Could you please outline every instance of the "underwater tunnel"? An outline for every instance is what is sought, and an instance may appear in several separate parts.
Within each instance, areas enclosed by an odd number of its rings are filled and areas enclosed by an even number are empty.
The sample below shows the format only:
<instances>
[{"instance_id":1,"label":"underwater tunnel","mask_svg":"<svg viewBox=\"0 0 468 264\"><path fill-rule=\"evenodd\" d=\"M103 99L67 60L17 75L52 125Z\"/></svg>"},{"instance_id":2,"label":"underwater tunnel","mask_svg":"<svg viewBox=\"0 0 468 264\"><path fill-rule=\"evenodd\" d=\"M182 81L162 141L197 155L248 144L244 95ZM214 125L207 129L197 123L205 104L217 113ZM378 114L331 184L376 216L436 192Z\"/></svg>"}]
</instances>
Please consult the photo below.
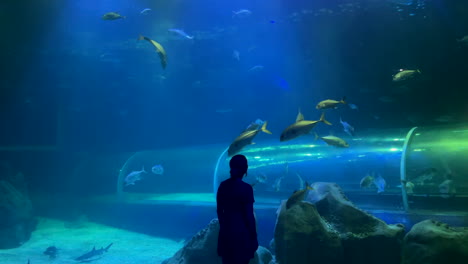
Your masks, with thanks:
<instances>
[{"instance_id":1,"label":"underwater tunnel","mask_svg":"<svg viewBox=\"0 0 468 264\"><path fill-rule=\"evenodd\" d=\"M349 148L338 148L330 146L319 140L314 141L313 137L303 137L288 142L258 141L255 145L247 146L241 153L247 156L249 163L249 170L245 181L254 186L257 207L276 208L281 200L286 199L296 190L303 188L307 182L336 182L356 205L364 209L406 212L455 212L463 214L467 211L466 200L468 196L468 166L466 162L468 155L468 124L460 124L456 126L418 127L407 129L381 130L370 130L348 140ZM220 182L230 176L225 146L215 145L201 148L187 148L138 152L129 157L120 171L117 184L117 198L126 200L138 195L138 200L152 199L160 201L196 202L210 204L215 202L215 193ZM167 172L163 177L165 186L155 189L151 189L152 184L147 182L137 186L125 186L123 181L128 174L143 167L150 168L152 164L163 164ZM361 186L364 177L383 178L384 185L380 191L375 185ZM212 191L206 190L206 178L212 175ZM182 177L170 178L171 171ZM152 194L158 194L156 199ZM164 190L164 194L157 191Z\"/></svg>"}]
</instances>

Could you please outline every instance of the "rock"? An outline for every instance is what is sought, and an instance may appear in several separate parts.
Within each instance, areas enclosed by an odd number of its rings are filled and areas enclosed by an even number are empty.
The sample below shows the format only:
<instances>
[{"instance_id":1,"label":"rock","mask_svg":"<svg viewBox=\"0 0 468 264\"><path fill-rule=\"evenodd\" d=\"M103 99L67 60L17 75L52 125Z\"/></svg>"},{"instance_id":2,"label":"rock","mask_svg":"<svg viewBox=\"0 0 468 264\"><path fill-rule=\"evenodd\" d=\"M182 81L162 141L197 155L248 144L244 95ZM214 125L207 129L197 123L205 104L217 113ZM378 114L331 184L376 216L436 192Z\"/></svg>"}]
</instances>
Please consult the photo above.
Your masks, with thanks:
<instances>
[{"instance_id":1,"label":"rock","mask_svg":"<svg viewBox=\"0 0 468 264\"><path fill-rule=\"evenodd\" d=\"M275 245L276 259L278 263L347 263L351 262L363 264L380 263L391 264L400 262L400 255L401 244L404 234L404 226L400 224L396 225L389 225L354 206L344 194L339 186L333 183L319 183L312 184L312 190L307 190L302 200L298 199L298 194L293 194L289 200L282 203L278 212L278 217L275 229Z\"/></svg>"},{"instance_id":2,"label":"rock","mask_svg":"<svg viewBox=\"0 0 468 264\"><path fill-rule=\"evenodd\" d=\"M32 204L27 195L17 189L9 182L4 180L0 180L0 249L4 249L17 247L28 240L29 240L30 236L36 225L36 221L33 216Z\"/></svg>"},{"instance_id":3,"label":"rock","mask_svg":"<svg viewBox=\"0 0 468 264\"><path fill-rule=\"evenodd\" d=\"M467 263L468 257L468 228L464 227L454 228L444 223L433 220L426 220L414 225L410 231L405 236L403 244L402 264L439 264L443 263L458 264Z\"/></svg>"},{"instance_id":4,"label":"rock","mask_svg":"<svg viewBox=\"0 0 468 264\"><path fill-rule=\"evenodd\" d=\"M164 261L163 264L196 264L200 263L209 264L222 264L221 258L217 254L217 243L219 231L219 222L217 219L213 219L206 228L197 233L190 241L171 258ZM259 247L255 255L254 259L251 260L249 264L268 264L272 259L272 255L268 249L261 247Z\"/></svg>"}]
</instances>

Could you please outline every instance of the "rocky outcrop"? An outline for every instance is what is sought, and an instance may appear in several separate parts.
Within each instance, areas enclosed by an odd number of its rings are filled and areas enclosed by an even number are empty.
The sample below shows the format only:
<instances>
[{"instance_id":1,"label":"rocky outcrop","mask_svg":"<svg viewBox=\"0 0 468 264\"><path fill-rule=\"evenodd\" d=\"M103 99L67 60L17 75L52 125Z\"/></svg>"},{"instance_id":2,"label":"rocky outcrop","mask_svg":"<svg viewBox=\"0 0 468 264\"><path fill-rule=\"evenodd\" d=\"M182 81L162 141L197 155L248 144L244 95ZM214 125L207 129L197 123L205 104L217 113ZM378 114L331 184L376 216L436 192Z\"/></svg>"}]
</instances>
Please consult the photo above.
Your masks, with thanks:
<instances>
[{"instance_id":1,"label":"rocky outcrop","mask_svg":"<svg viewBox=\"0 0 468 264\"><path fill-rule=\"evenodd\" d=\"M200 263L209 264L222 264L221 259L217 254L217 243L219 231L219 221L216 218L209 223L207 227L199 232L181 249L171 258L164 261L163 264L196 264ZM272 259L271 253L265 248L259 247L255 255L255 258L250 261L250 264L268 264Z\"/></svg>"},{"instance_id":2,"label":"rocky outcrop","mask_svg":"<svg viewBox=\"0 0 468 264\"><path fill-rule=\"evenodd\" d=\"M29 240L30 236L36 225L36 221L33 216L32 204L28 196L27 190L23 175L19 173L14 176L10 175L10 173L0 175L0 249L14 248Z\"/></svg>"},{"instance_id":3,"label":"rocky outcrop","mask_svg":"<svg viewBox=\"0 0 468 264\"><path fill-rule=\"evenodd\" d=\"M403 243L402 264L439 264L444 263L457 264L468 263L468 228L459 228L451 227L444 223L433 220L425 220L413 226L411 230L406 235Z\"/></svg>"},{"instance_id":4,"label":"rocky outcrop","mask_svg":"<svg viewBox=\"0 0 468 264\"><path fill-rule=\"evenodd\" d=\"M277 263L293 263L298 264L305 263L325 263L329 264L340 263L352 263L369 264L374 263L395 264L400 263L401 242L404 235L404 225L389 225L354 206L343 193L340 187L333 183L314 183L311 190L303 190L293 194L289 200L283 202L278 211L278 216L275 231L275 250Z\"/></svg>"}]
</instances>

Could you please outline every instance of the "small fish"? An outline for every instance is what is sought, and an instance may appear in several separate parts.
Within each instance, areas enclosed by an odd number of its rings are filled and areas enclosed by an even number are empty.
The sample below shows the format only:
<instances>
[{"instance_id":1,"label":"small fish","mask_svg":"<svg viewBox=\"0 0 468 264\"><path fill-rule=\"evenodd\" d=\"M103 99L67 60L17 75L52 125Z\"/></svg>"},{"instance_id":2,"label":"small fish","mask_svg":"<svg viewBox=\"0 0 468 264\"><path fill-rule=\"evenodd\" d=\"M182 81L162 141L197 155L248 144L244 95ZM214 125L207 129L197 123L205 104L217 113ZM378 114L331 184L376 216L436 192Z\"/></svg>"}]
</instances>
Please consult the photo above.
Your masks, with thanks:
<instances>
[{"instance_id":1,"label":"small fish","mask_svg":"<svg viewBox=\"0 0 468 264\"><path fill-rule=\"evenodd\" d=\"M126 186L133 185L135 184L135 182L140 180L143 178L142 174L145 173L147 173L143 167L141 171L133 171L126 176L125 179Z\"/></svg>"},{"instance_id":2,"label":"small fish","mask_svg":"<svg viewBox=\"0 0 468 264\"><path fill-rule=\"evenodd\" d=\"M408 80L413 78L422 73L419 69L415 70L408 70L400 69L400 71L396 74L393 77L393 82L400 82Z\"/></svg>"},{"instance_id":3,"label":"small fish","mask_svg":"<svg viewBox=\"0 0 468 264\"><path fill-rule=\"evenodd\" d=\"M150 8L147 8L143 9L140 13L140 14L145 15L146 15L152 10Z\"/></svg>"},{"instance_id":4,"label":"small fish","mask_svg":"<svg viewBox=\"0 0 468 264\"><path fill-rule=\"evenodd\" d=\"M366 175L366 176L361 179L360 183L360 187L363 188L368 188L373 184L374 180L374 176L369 174Z\"/></svg>"},{"instance_id":5,"label":"small fish","mask_svg":"<svg viewBox=\"0 0 468 264\"><path fill-rule=\"evenodd\" d=\"M334 108L334 109L338 108L338 105L341 104L346 104L345 99L346 101L346 97L343 97L342 100L338 101L329 99L327 100L322 101L317 104L316 109L325 109Z\"/></svg>"},{"instance_id":6,"label":"small fish","mask_svg":"<svg viewBox=\"0 0 468 264\"><path fill-rule=\"evenodd\" d=\"M457 43L458 42L464 45L468 46L468 35L465 36L460 39L457 39Z\"/></svg>"},{"instance_id":7,"label":"small fish","mask_svg":"<svg viewBox=\"0 0 468 264\"><path fill-rule=\"evenodd\" d=\"M377 188L377 193L379 193L379 194L385 191L386 183L385 179L379 174L374 180L374 184Z\"/></svg>"},{"instance_id":8,"label":"small fish","mask_svg":"<svg viewBox=\"0 0 468 264\"><path fill-rule=\"evenodd\" d=\"M344 148L348 148L349 146L349 144L344 140L338 137L330 135L329 136L321 137L319 137L316 133L316 139L320 138L321 139L326 143L331 146L339 147Z\"/></svg>"},{"instance_id":9,"label":"small fish","mask_svg":"<svg viewBox=\"0 0 468 264\"><path fill-rule=\"evenodd\" d=\"M256 178L259 183L265 183L267 179L267 177L265 173L261 173L257 175Z\"/></svg>"},{"instance_id":10,"label":"small fish","mask_svg":"<svg viewBox=\"0 0 468 264\"><path fill-rule=\"evenodd\" d=\"M296 175L298 179L299 183L299 190L301 190L305 188L305 183L303 179L300 174L296 172Z\"/></svg>"},{"instance_id":11,"label":"small fish","mask_svg":"<svg viewBox=\"0 0 468 264\"><path fill-rule=\"evenodd\" d=\"M439 192L442 194L441 197L446 198L448 198L453 195L456 194L456 191L453 180L449 179L447 179L438 186L439 188Z\"/></svg>"},{"instance_id":12,"label":"small fish","mask_svg":"<svg viewBox=\"0 0 468 264\"><path fill-rule=\"evenodd\" d=\"M50 246L42 253L45 255L50 256L48 257L52 259L56 258L56 257L58 253L58 248L57 248L54 246Z\"/></svg>"},{"instance_id":13,"label":"small fish","mask_svg":"<svg viewBox=\"0 0 468 264\"><path fill-rule=\"evenodd\" d=\"M246 17L251 15L253 13L250 10L246 9L241 9L237 11L232 11L233 15L232 14L233 19L235 17Z\"/></svg>"},{"instance_id":14,"label":"small fish","mask_svg":"<svg viewBox=\"0 0 468 264\"><path fill-rule=\"evenodd\" d=\"M262 71L264 68L264 66L260 65L256 65L252 67L248 70L249 73L253 73Z\"/></svg>"},{"instance_id":15,"label":"small fish","mask_svg":"<svg viewBox=\"0 0 468 264\"><path fill-rule=\"evenodd\" d=\"M378 98L378 100L384 103L391 103L395 102L395 99L393 97L387 96L382 96Z\"/></svg>"},{"instance_id":16,"label":"small fish","mask_svg":"<svg viewBox=\"0 0 468 264\"><path fill-rule=\"evenodd\" d=\"M358 106L354 104L348 104L349 108L353 110L358 110Z\"/></svg>"},{"instance_id":17,"label":"small fish","mask_svg":"<svg viewBox=\"0 0 468 264\"><path fill-rule=\"evenodd\" d=\"M280 176L282 177L277 178L274 183L272 187L273 187L273 189L277 192L279 192L281 188L281 183L284 177L285 176Z\"/></svg>"},{"instance_id":18,"label":"small fish","mask_svg":"<svg viewBox=\"0 0 468 264\"><path fill-rule=\"evenodd\" d=\"M286 204L286 208L289 208L295 204L299 202L303 201L308 191L314 190L308 182L305 183L305 188L301 188L300 190L294 192L292 196L287 200Z\"/></svg>"},{"instance_id":19,"label":"small fish","mask_svg":"<svg viewBox=\"0 0 468 264\"><path fill-rule=\"evenodd\" d=\"M354 127L352 127L349 123L342 121L341 116L340 118L340 122L343 126L344 132L351 136L352 136L356 135L354 133Z\"/></svg>"},{"instance_id":20,"label":"small fish","mask_svg":"<svg viewBox=\"0 0 468 264\"><path fill-rule=\"evenodd\" d=\"M235 60L240 61L240 52L238 50L234 50L232 56Z\"/></svg>"},{"instance_id":21,"label":"small fish","mask_svg":"<svg viewBox=\"0 0 468 264\"><path fill-rule=\"evenodd\" d=\"M151 168L153 169L151 170L153 174L160 175L162 175L164 173L164 169L162 165L155 165Z\"/></svg>"},{"instance_id":22,"label":"small fish","mask_svg":"<svg viewBox=\"0 0 468 264\"><path fill-rule=\"evenodd\" d=\"M104 20L113 20L124 19L127 17L123 16L122 16L118 13L114 12L110 12L105 14L104 14L102 18Z\"/></svg>"},{"instance_id":23,"label":"small fish","mask_svg":"<svg viewBox=\"0 0 468 264\"><path fill-rule=\"evenodd\" d=\"M167 56L165 51L163 47L157 42L141 35L138 38L138 40L145 40L149 42L156 50L160 58L162 68L165 69L167 64Z\"/></svg>"},{"instance_id":24,"label":"small fish","mask_svg":"<svg viewBox=\"0 0 468 264\"><path fill-rule=\"evenodd\" d=\"M414 193L414 189L415 185L411 182L409 181L401 180L402 184L395 187L403 188L403 186L405 187L407 195L408 194L412 194Z\"/></svg>"},{"instance_id":25,"label":"small fish","mask_svg":"<svg viewBox=\"0 0 468 264\"><path fill-rule=\"evenodd\" d=\"M267 124L267 121L265 121L262 126L263 127L253 130L247 130L242 133L233 141L229 147L228 152L228 156L231 157L236 154L240 152L244 147L249 145L254 144L252 141L255 136L260 132L263 132L269 134L273 134L266 128Z\"/></svg>"},{"instance_id":26,"label":"small fish","mask_svg":"<svg viewBox=\"0 0 468 264\"><path fill-rule=\"evenodd\" d=\"M193 36L189 36L188 34L183 31L185 30L179 29L174 28L172 29L168 29L169 32L172 32L177 34L187 39L192 39L195 37Z\"/></svg>"},{"instance_id":27,"label":"small fish","mask_svg":"<svg viewBox=\"0 0 468 264\"><path fill-rule=\"evenodd\" d=\"M299 112L296 118L296 122L286 128L282 133L280 137L280 142L288 141L303 135L309 134L312 129L320 122L322 122L328 125L332 125L331 123L326 120L325 119L325 113L322 113L322 114L319 120L314 121L304 120L304 116L302 114L299 109Z\"/></svg>"},{"instance_id":28,"label":"small fish","mask_svg":"<svg viewBox=\"0 0 468 264\"><path fill-rule=\"evenodd\" d=\"M243 133L247 131L249 131L256 130L262 126L263 126L263 124L267 121L260 120L262 119L258 119L247 126L247 128L243 131L241 132Z\"/></svg>"},{"instance_id":29,"label":"small fish","mask_svg":"<svg viewBox=\"0 0 468 264\"><path fill-rule=\"evenodd\" d=\"M416 185L425 185L432 181L437 174L438 172L439 171L435 168L427 168L423 170L420 173L416 174L416 177L411 177L411 181Z\"/></svg>"}]
</instances>

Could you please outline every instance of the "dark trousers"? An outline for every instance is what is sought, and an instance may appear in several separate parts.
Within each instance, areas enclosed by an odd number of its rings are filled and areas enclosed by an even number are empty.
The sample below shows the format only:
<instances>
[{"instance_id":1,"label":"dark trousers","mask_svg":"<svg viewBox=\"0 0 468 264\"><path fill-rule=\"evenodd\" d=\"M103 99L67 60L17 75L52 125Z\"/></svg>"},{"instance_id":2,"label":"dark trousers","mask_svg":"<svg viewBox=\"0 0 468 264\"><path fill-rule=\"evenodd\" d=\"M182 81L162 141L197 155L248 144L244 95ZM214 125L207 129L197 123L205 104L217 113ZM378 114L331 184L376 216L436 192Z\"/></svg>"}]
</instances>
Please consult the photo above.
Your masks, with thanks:
<instances>
[{"instance_id":1,"label":"dark trousers","mask_svg":"<svg viewBox=\"0 0 468 264\"><path fill-rule=\"evenodd\" d=\"M222 257L222 263L225 264L249 264L250 260L239 260L231 258L226 257Z\"/></svg>"}]
</instances>

